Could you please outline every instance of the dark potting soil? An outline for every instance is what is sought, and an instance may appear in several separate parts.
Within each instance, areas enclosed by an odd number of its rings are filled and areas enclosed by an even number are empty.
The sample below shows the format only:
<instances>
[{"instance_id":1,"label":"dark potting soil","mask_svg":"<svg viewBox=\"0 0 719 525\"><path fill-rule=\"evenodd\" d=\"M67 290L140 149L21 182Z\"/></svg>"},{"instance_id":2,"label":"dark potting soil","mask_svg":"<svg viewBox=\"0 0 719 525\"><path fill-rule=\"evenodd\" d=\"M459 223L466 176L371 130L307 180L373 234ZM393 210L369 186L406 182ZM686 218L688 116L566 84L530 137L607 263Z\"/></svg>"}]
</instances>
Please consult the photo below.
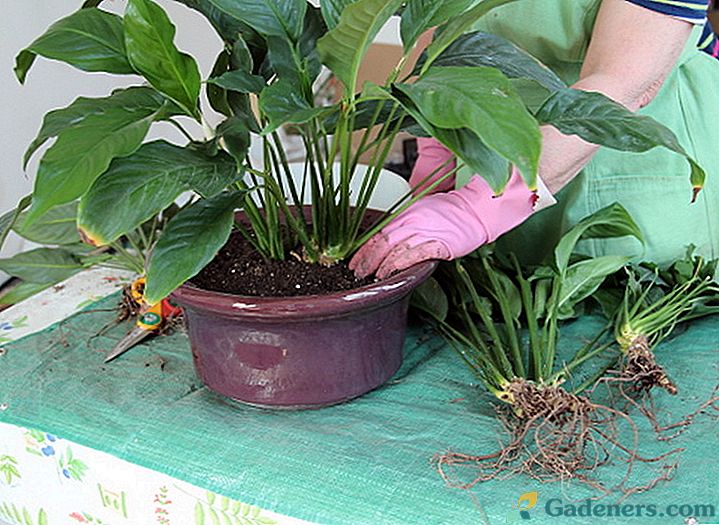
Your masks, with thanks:
<instances>
[{"instance_id":1,"label":"dark potting soil","mask_svg":"<svg viewBox=\"0 0 719 525\"><path fill-rule=\"evenodd\" d=\"M357 279L346 263L341 262L330 267L300 261L290 256L284 261L265 259L257 253L253 246L239 233L233 233L227 243L218 254L198 275L191 279L192 283L206 290L242 295L268 297L281 297L311 295L318 295L353 289L373 282L374 278Z\"/></svg>"}]
</instances>

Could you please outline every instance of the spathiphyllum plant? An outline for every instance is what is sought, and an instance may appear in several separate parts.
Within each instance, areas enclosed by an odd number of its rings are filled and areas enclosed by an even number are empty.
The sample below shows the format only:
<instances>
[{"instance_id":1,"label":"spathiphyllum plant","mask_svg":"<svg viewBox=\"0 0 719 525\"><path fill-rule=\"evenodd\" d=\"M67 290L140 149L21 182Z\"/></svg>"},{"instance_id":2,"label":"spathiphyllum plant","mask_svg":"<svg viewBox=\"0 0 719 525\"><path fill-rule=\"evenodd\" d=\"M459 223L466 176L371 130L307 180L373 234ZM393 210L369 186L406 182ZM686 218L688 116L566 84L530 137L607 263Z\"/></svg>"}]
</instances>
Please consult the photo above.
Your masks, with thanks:
<instances>
[{"instance_id":1,"label":"spathiphyllum plant","mask_svg":"<svg viewBox=\"0 0 719 525\"><path fill-rule=\"evenodd\" d=\"M48 140L55 139L40 159L32 197L21 202L24 228L30 228L63 206L77 206L77 225L85 241L136 262L132 266L147 272L146 300L157 302L209 263L236 227L264 257L282 259L292 252L307 261L329 266L348 257L390 218L412 202L410 196L397 203L388 216L367 231L361 224L394 138L403 130L437 138L459 156L458 169L465 164L487 180L500 193L514 164L530 187L535 187L541 144L540 125L550 124L562 131L613 148L640 152L660 145L687 156L672 133L652 119L636 115L599 94L573 90L531 56L497 36L471 31L473 24L492 9L513 0L321 0L319 7L304 0L179 0L206 17L225 43L209 78L202 79L195 60L174 46L175 27L161 7L151 0L129 0L122 17L103 10L102 0L87 0L79 10L58 21L18 55L15 73L23 83L36 56L63 61L84 71L143 76L144 82L100 98L78 98L66 108L50 111L25 157L25 162ZM376 34L392 16L399 16L404 56L382 84L357 85L360 66ZM305 150L302 182L294 180L278 129L291 125L301 138ZM185 146L160 141L144 142L151 125L164 120L175 125L188 137ZM329 71L344 87L339 100L328 105L316 102L317 77ZM187 190L195 196L161 229L139 227L160 216ZM415 65L407 62L419 36L436 26L435 38ZM186 116L204 125L206 139L194 140L178 118ZM262 161L251 161L248 151L253 136L261 142ZM702 186L703 171L689 158L693 187ZM225 116L214 130L207 123L210 110ZM234 212L242 207L249 221L236 224ZM311 199L310 214L301 213L306 192ZM211 108L200 106L200 91L205 89ZM360 157L371 157L368 169L358 169ZM15 213L4 218L5 229L13 228ZM350 191L354 177L362 178L356 195ZM359 129L360 140L351 141Z\"/></svg>"}]
</instances>

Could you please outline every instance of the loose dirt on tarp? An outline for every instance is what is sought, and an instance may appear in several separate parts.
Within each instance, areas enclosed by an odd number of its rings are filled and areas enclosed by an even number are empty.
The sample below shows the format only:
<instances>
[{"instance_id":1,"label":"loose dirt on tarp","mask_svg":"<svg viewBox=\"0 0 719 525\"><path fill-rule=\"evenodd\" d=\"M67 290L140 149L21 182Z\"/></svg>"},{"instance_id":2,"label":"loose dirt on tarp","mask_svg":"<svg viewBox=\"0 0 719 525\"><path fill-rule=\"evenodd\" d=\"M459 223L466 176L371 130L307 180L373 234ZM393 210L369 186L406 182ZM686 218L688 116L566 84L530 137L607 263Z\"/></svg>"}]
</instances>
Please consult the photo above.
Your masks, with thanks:
<instances>
[{"instance_id":1,"label":"loose dirt on tarp","mask_svg":"<svg viewBox=\"0 0 719 525\"><path fill-rule=\"evenodd\" d=\"M344 261L328 267L305 262L291 255L284 261L266 259L259 255L253 246L239 233L233 233L229 240L214 259L196 276L190 282L205 290L249 296L272 297L285 297L311 295L321 295L333 292L349 290L372 283L373 278L357 279Z\"/></svg>"}]
</instances>

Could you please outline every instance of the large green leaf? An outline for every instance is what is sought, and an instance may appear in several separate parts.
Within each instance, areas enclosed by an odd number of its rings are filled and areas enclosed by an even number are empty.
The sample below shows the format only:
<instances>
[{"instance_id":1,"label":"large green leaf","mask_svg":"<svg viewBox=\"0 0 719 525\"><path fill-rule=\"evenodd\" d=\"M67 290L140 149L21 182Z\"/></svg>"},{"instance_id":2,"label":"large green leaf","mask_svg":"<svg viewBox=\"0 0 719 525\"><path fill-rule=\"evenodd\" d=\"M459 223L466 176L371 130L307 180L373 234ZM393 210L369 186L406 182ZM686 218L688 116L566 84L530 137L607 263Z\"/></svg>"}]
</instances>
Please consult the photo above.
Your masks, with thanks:
<instances>
[{"instance_id":1,"label":"large green leaf","mask_svg":"<svg viewBox=\"0 0 719 525\"><path fill-rule=\"evenodd\" d=\"M423 73L431 66L435 59L457 39L463 34L467 32L479 19L494 9L517 0L483 0L469 10L454 17L447 22L432 43L427 49L427 58L422 71Z\"/></svg>"},{"instance_id":2,"label":"large green leaf","mask_svg":"<svg viewBox=\"0 0 719 525\"><path fill-rule=\"evenodd\" d=\"M558 302L558 309L560 318L568 318L574 316L574 307L595 292L608 276L616 272L629 262L630 257L610 255L580 261L568 267L561 284Z\"/></svg>"},{"instance_id":3,"label":"large green leaf","mask_svg":"<svg viewBox=\"0 0 719 525\"><path fill-rule=\"evenodd\" d=\"M220 193L209 199L202 199L178 213L167 225L151 254L147 274L147 285L145 291L145 298L148 303L153 304L159 302L184 282L195 275L211 261L228 239L234 222L234 211L243 199L244 192Z\"/></svg>"},{"instance_id":4,"label":"large green leaf","mask_svg":"<svg viewBox=\"0 0 719 525\"><path fill-rule=\"evenodd\" d=\"M535 186L541 145L541 136L537 123L529 113L505 76L494 68L480 67L444 67L432 69L413 84L397 84L397 89L406 94L429 123L439 128L452 129L469 128L491 149L517 166L530 188Z\"/></svg>"},{"instance_id":5,"label":"large green leaf","mask_svg":"<svg viewBox=\"0 0 719 525\"><path fill-rule=\"evenodd\" d=\"M40 244L60 245L80 243L81 240L76 227L78 202L71 202L51 208L32 224L27 225L25 220L27 213L20 214L13 230L21 237Z\"/></svg>"},{"instance_id":6,"label":"large green leaf","mask_svg":"<svg viewBox=\"0 0 719 525\"><path fill-rule=\"evenodd\" d=\"M497 68L508 77L513 79L522 78L533 80L551 91L555 91L566 88L566 84L552 71L528 53L502 37L481 32L473 32L461 36L439 55L433 63L433 67L444 67L448 66L469 67L484 66ZM426 52L418 60L415 72L419 72L426 61Z\"/></svg>"},{"instance_id":7,"label":"large green leaf","mask_svg":"<svg viewBox=\"0 0 719 525\"><path fill-rule=\"evenodd\" d=\"M238 20L251 27L262 35L288 36L294 40L298 40L301 34L304 17L308 3L304 0L209 0L207 2L219 11L230 18Z\"/></svg>"},{"instance_id":8,"label":"large green leaf","mask_svg":"<svg viewBox=\"0 0 719 525\"><path fill-rule=\"evenodd\" d=\"M339 24L318 40L317 47L321 60L343 83L348 92L352 94L356 88L358 72L363 58L377 33L402 4L402 0L358 0L345 8L342 12Z\"/></svg>"},{"instance_id":9,"label":"large green leaf","mask_svg":"<svg viewBox=\"0 0 719 525\"><path fill-rule=\"evenodd\" d=\"M329 114L336 110L336 106L320 107L313 107L299 94L291 82L281 79L263 90L259 98L259 108L269 121L263 131L264 135L270 133L285 123L301 124L307 122L315 117Z\"/></svg>"},{"instance_id":10,"label":"large green leaf","mask_svg":"<svg viewBox=\"0 0 719 525\"><path fill-rule=\"evenodd\" d=\"M113 93L110 97L95 100L102 111L87 115L72 125L69 120L74 112L68 114L67 126L58 133L57 141L47 151L40 162L34 188L32 207L27 218L28 225L53 206L75 200L85 193L94 180L106 170L113 158L129 155L139 148L153 121L163 115L165 100L160 94L149 88L135 87Z\"/></svg>"},{"instance_id":11,"label":"large green leaf","mask_svg":"<svg viewBox=\"0 0 719 525\"><path fill-rule=\"evenodd\" d=\"M227 90L235 91L243 93L259 93L266 87L266 83L263 77L239 70L233 70L216 77L208 79L207 82L221 87Z\"/></svg>"},{"instance_id":12,"label":"large green leaf","mask_svg":"<svg viewBox=\"0 0 719 525\"><path fill-rule=\"evenodd\" d=\"M82 9L52 24L46 32L30 44L16 59L16 74L19 80L23 82L31 61L28 64L28 53L33 53L51 59L63 61L85 71L130 74L135 72L127 59L124 40L122 19L118 16L98 9Z\"/></svg>"},{"instance_id":13,"label":"large green leaf","mask_svg":"<svg viewBox=\"0 0 719 525\"><path fill-rule=\"evenodd\" d=\"M192 57L179 51L174 45L175 28L162 8L150 0L129 0L124 18L125 38L128 57L134 69L144 76L154 88L161 92L177 103L187 114L199 119L198 100L200 88L200 76L197 64Z\"/></svg>"},{"instance_id":14,"label":"large green leaf","mask_svg":"<svg viewBox=\"0 0 719 525\"><path fill-rule=\"evenodd\" d=\"M405 53L409 51L420 36L426 31L433 27L443 23L449 19L463 12L476 2L476 0L409 0L402 13L400 31Z\"/></svg>"},{"instance_id":15,"label":"large green leaf","mask_svg":"<svg viewBox=\"0 0 719 525\"><path fill-rule=\"evenodd\" d=\"M71 251L61 248L38 248L30 251L20 253L10 258L0 259L0 270L10 275L31 283L55 283L68 278L84 268L83 264Z\"/></svg>"},{"instance_id":16,"label":"large green leaf","mask_svg":"<svg viewBox=\"0 0 719 525\"><path fill-rule=\"evenodd\" d=\"M12 229L20 214L31 205L32 199L32 195L27 195L21 199L16 207L0 216L0 247L1 249L8 235Z\"/></svg>"},{"instance_id":17,"label":"large green leaf","mask_svg":"<svg viewBox=\"0 0 719 525\"><path fill-rule=\"evenodd\" d=\"M156 141L144 145L131 156L116 159L105 173L99 177L81 200L78 218L78 225L86 236L97 245L106 245L133 230L169 206L184 191L193 189L207 196L215 195L237 179L236 163L224 152L210 158L196 150L176 146L163 141Z\"/></svg>"},{"instance_id":18,"label":"large green leaf","mask_svg":"<svg viewBox=\"0 0 719 525\"><path fill-rule=\"evenodd\" d=\"M576 134L586 141L622 151L643 152L658 147L664 147L687 158L691 171L691 182L697 192L704 184L705 174L703 170L687 153L671 130L649 116L639 115L630 111L620 104L600 93L565 88L553 94L538 111L536 118L542 123L552 125L565 134Z\"/></svg>"},{"instance_id":19,"label":"large green leaf","mask_svg":"<svg viewBox=\"0 0 719 525\"><path fill-rule=\"evenodd\" d=\"M641 242L645 242L639 227L624 207L616 203L604 208L585 218L563 235L555 250L555 261L558 271L563 274L567 269L571 255L578 241L583 238L607 238L632 236Z\"/></svg>"}]
</instances>

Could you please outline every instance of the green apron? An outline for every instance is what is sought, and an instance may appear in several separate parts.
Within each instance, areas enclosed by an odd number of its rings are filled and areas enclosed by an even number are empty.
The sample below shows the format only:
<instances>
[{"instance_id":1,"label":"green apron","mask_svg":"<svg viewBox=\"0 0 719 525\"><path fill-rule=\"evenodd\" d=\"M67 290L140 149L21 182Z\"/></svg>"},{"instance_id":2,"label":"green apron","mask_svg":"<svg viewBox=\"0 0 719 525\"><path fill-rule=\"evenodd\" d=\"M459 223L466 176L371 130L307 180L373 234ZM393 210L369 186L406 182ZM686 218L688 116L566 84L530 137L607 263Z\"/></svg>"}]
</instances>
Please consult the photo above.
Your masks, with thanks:
<instances>
[{"instance_id":1,"label":"green apron","mask_svg":"<svg viewBox=\"0 0 719 525\"><path fill-rule=\"evenodd\" d=\"M663 264L683 255L687 245L694 244L704 256L719 257L719 156L716 152L719 144L719 100L719 61L696 48L702 27L696 27L677 65L654 100L639 112L653 117L670 128L684 147L707 172L707 183L696 203L690 204L692 189L689 179L689 166L684 158L660 147L643 154L627 153L601 148L584 170L557 195L558 204L539 212L524 224L499 240L499 249L513 251L527 264L537 263L544 259L562 233L584 217L614 202L620 202L639 224L647 239L644 248L633 238L583 241L578 248L587 255L625 254ZM569 84L577 81L601 0L524 0L497 8L482 19L476 29L505 37L528 51L555 71Z\"/></svg>"}]
</instances>

